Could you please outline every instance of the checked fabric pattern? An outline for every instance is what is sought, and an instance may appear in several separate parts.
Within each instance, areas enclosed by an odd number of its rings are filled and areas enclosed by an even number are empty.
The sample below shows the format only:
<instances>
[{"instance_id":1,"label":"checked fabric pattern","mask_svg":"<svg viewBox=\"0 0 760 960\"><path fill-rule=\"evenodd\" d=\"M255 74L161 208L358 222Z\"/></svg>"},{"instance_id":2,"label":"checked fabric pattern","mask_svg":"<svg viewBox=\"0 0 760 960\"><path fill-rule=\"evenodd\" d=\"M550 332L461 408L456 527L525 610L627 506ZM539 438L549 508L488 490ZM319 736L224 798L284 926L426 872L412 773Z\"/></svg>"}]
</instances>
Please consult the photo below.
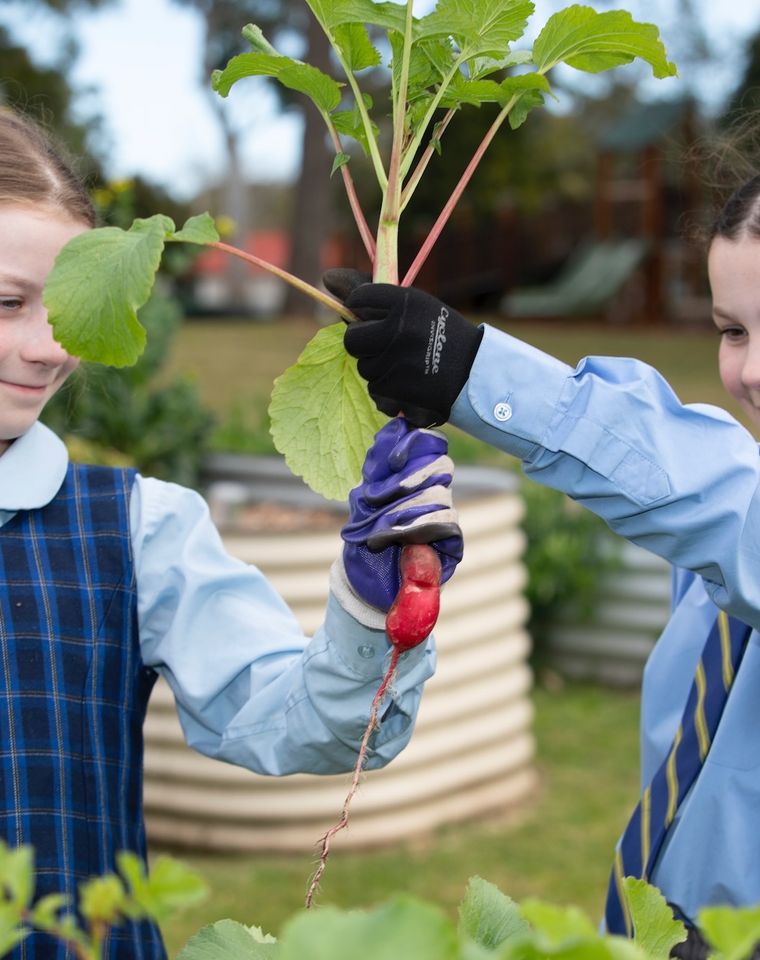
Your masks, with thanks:
<instances>
[{"instance_id":1,"label":"checked fabric pattern","mask_svg":"<svg viewBox=\"0 0 760 960\"><path fill-rule=\"evenodd\" d=\"M130 849L145 859L146 848L142 809L142 725L155 674L141 661L137 623L137 598L129 528L129 500L134 472L72 464L56 497L42 509L17 512L0 530L0 837L11 847L30 843L35 849L37 897L60 892L74 899L79 881L115 870L115 852ZM165 952L154 924L127 922L110 933L103 955L110 960L164 960ZM35 931L11 952L12 960L69 960L74 956L55 939Z\"/></svg>"},{"instance_id":2,"label":"checked fabric pattern","mask_svg":"<svg viewBox=\"0 0 760 960\"><path fill-rule=\"evenodd\" d=\"M626 876L648 879L677 810L701 769L715 735L737 669L745 649L752 628L720 611L702 651L680 724L668 755L645 790L618 844L609 884L605 915L606 928L610 933L631 936L633 932L621 885Z\"/></svg>"}]
</instances>

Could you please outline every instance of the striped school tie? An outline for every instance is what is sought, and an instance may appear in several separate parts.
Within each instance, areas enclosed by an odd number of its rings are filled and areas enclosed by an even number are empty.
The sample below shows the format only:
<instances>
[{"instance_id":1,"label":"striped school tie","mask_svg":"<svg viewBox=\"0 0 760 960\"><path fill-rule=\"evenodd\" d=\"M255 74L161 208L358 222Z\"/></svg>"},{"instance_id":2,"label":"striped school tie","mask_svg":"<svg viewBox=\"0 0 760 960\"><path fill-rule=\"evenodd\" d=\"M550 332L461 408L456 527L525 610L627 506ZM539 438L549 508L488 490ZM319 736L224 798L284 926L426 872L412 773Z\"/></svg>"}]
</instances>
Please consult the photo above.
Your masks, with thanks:
<instances>
[{"instance_id":1,"label":"striped school tie","mask_svg":"<svg viewBox=\"0 0 760 960\"><path fill-rule=\"evenodd\" d=\"M605 919L608 932L632 937L633 931L622 890L623 877L632 876L648 880L666 834L682 801L699 773L715 734L737 669L752 629L721 611L704 646L682 718L669 753L643 794L618 844L609 883Z\"/></svg>"}]
</instances>

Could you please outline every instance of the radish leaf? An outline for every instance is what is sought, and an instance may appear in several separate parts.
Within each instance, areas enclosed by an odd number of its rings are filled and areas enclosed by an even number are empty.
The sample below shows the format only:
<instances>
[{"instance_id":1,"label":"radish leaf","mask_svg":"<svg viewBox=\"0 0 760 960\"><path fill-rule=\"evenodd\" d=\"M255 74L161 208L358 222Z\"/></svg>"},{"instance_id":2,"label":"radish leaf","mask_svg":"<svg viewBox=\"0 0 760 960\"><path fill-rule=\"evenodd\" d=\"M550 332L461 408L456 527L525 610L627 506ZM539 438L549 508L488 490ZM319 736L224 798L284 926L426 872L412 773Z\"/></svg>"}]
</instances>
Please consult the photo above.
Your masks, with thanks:
<instances>
[{"instance_id":1,"label":"radish leaf","mask_svg":"<svg viewBox=\"0 0 760 960\"><path fill-rule=\"evenodd\" d=\"M557 948L568 940L598 940L597 930L589 918L576 907L561 907L534 899L529 899L521 903L521 913L545 943Z\"/></svg>"},{"instance_id":2,"label":"radish leaf","mask_svg":"<svg viewBox=\"0 0 760 960\"><path fill-rule=\"evenodd\" d=\"M475 57L504 57L511 41L519 39L524 33L529 16L534 12L533 0L439 0L436 9L421 21L420 28L422 36L433 36L437 35L452 36L458 47L463 59L468 60Z\"/></svg>"},{"instance_id":3,"label":"radish leaf","mask_svg":"<svg viewBox=\"0 0 760 960\"><path fill-rule=\"evenodd\" d=\"M579 70L595 73L632 62L637 56L649 63L656 78L663 78L676 75L676 66L668 61L657 27L651 24L635 22L627 11L611 11L598 13L588 6L574 5L553 15L538 36L533 49L533 61L543 74L561 61Z\"/></svg>"},{"instance_id":4,"label":"radish leaf","mask_svg":"<svg viewBox=\"0 0 760 960\"><path fill-rule=\"evenodd\" d=\"M258 927L248 927L236 921L225 919L204 927L196 934L190 940L177 956L177 960L270 960L279 956L279 947L273 938L265 936Z\"/></svg>"},{"instance_id":5,"label":"radish leaf","mask_svg":"<svg viewBox=\"0 0 760 960\"><path fill-rule=\"evenodd\" d=\"M188 242L203 245L218 241L219 235L212 217L206 212L189 218L180 230L165 237L170 241Z\"/></svg>"},{"instance_id":6,"label":"radish leaf","mask_svg":"<svg viewBox=\"0 0 760 960\"><path fill-rule=\"evenodd\" d=\"M215 90L223 96L227 96L232 86L241 79L252 76L274 76L285 86L310 97L320 111L324 113L332 110L340 104L341 94L339 84L332 78L315 67L287 57L258 53L245 53L234 57L222 71L216 71L212 77L212 84Z\"/></svg>"},{"instance_id":7,"label":"radish leaf","mask_svg":"<svg viewBox=\"0 0 760 960\"><path fill-rule=\"evenodd\" d=\"M148 219L136 219L128 231L113 227L98 228L78 235L61 250L46 284L43 298L56 338L70 354L89 360L119 367L134 364L144 349L147 334L137 318L137 311L148 299L160 261L167 233L174 233L174 225L168 217L156 215Z\"/></svg>"},{"instance_id":8,"label":"radish leaf","mask_svg":"<svg viewBox=\"0 0 760 960\"><path fill-rule=\"evenodd\" d=\"M305 480L310 487L327 498L343 501L360 477L363 460L375 434L388 418L377 411L356 368L356 361L346 353L343 347L344 324L338 323L322 329L307 345L296 363L275 380L270 406L271 432L276 448L283 454L290 469Z\"/></svg>"},{"instance_id":9,"label":"radish leaf","mask_svg":"<svg viewBox=\"0 0 760 960\"><path fill-rule=\"evenodd\" d=\"M634 929L634 941L646 951L651 960L668 960L672 947L686 939L686 929L680 921L674 919L671 909L660 892L644 880L626 876L623 882L623 886Z\"/></svg>"},{"instance_id":10,"label":"radish leaf","mask_svg":"<svg viewBox=\"0 0 760 960\"><path fill-rule=\"evenodd\" d=\"M279 938L280 960L363 960L401 960L408 957L417 960L459 960L460 954L454 925L439 908L405 896L396 896L387 903L369 911L341 911L328 906L298 914L286 924Z\"/></svg>"},{"instance_id":11,"label":"radish leaf","mask_svg":"<svg viewBox=\"0 0 760 960\"><path fill-rule=\"evenodd\" d=\"M404 33L405 11L404 6L392 2L375 3L371 0L306 0L313 13L330 35L335 28L344 24L356 23L371 24Z\"/></svg>"},{"instance_id":12,"label":"radish leaf","mask_svg":"<svg viewBox=\"0 0 760 960\"><path fill-rule=\"evenodd\" d=\"M334 38L336 45L341 51L348 67L354 72L380 65L381 61L380 53L373 45L367 32L366 26L362 23L342 24L335 29Z\"/></svg>"},{"instance_id":13,"label":"radish leaf","mask_svg":"<svg viewBox=\"0 0 760 960\"><path fill-rule=\"evenodd\" d=\"M459 907L459 932L469 937L477 943L488 948L493 949L504 942L529 931L529 926L516 903L503 893L494 885L478 877L472 877L469 881L464 898Z\"/></svg>"},{"instance_id":14,"label":"radish leaf","mask_svg":"<svg viewBox=\"0 0 760 960\"><path fill-rule=\"evenodd\" d=\"M760 906L744 907L715 906L703 908L698 915L699 928L716 952L715 956L723 960L742 960L753 955L753 949L760 940Z\"/></svg>"}]
</instances>

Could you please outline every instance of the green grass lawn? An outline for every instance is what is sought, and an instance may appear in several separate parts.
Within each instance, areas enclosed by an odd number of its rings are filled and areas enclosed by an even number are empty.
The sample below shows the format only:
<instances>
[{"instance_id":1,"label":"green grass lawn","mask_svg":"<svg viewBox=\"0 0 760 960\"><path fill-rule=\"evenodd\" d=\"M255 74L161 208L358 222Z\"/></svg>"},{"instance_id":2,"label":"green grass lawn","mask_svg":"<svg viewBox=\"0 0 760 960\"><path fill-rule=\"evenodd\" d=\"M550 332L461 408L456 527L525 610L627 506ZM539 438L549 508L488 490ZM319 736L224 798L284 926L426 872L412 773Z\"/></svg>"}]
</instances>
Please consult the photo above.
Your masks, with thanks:
<instances>
[{"instance_id":1,"label":"green grass lawn","mask_svg":"<svg viewBox=\"0 0 760 960\"><path fill-rule=\"evenodd\" d=\"M473 822L447 827L407 845L365 852L348 852L337 838L324 876L318 903L345 906L370 906L400 890L436 902L454 916L469 877L477 874L493 882L517 901L532 895L560 904L575 903L596 920L601 914L613 846L637 799L638 695L583 685L571 685L552 692L539 686L534 693L540 786L535 797L521 808ZM200 870L213 890L208 902L166 925L165 931L170 957L204 924L227 916L277 934L284 920L302 907L318 846L316 836L314 849L296 855L207 856L179 854L180 858Z\"/></svg>"}]
</instances>

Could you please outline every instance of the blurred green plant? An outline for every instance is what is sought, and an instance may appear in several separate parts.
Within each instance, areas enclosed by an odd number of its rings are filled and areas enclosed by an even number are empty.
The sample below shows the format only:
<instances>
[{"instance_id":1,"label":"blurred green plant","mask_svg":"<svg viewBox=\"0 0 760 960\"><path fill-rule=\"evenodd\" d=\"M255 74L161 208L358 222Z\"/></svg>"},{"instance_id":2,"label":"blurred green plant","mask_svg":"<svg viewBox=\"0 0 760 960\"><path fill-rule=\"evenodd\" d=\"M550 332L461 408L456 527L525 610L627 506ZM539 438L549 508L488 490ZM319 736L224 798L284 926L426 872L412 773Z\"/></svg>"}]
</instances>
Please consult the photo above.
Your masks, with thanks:
<instances>
[{"instance_id":1,"label":"blurred green plant","mask_svg":"<svg viewBox=\"0 0 760 960\"><path fill-rule=\"evenodd\" d=\"M212 449L226 453L266 455L278 456L271 436L266 409L268 398L253 398L249 401L237 400L218 421L210 442Z\"/></svg>"},{"instance_id":2,"label":"blurred green plant","mask_svg":"<svg viewBox=\"0 0 760 960\"><path fill-rule=\"evenodd\" d=\"M523 524L527 543L524 561L528 570L526 593L531 609L529 628L533 641L532 657L536 664L544 658L548 631L552 625L564 619L587 622L593 618L595 607L604 587L605 576L621 567L622 540L610 531L601 519L560 492L523 477L521 486L526 508Z\"/></svg>"},{"instance_id":3,"label":"blurred green plant","mask_svg":"<svg viewBox=\"0 0 760 960\"><path fill-rule=\"evenodd\" d=\"M207 888L200 875L190 868L168 856L157 857L148 876L137 854L125 851L116 855L117 872L93 878L79 885L77 905L64 895L50 894L34 901L35 881L34 849L27 844L12 849L0 840L0 956L4 956L27 938L34 929L47 933L63 942L77 960L100 960L108 932L126 919L138 920L149 919L159 923L179 910L192 906L207 896Z\"/></svg>"}]
</instances>

